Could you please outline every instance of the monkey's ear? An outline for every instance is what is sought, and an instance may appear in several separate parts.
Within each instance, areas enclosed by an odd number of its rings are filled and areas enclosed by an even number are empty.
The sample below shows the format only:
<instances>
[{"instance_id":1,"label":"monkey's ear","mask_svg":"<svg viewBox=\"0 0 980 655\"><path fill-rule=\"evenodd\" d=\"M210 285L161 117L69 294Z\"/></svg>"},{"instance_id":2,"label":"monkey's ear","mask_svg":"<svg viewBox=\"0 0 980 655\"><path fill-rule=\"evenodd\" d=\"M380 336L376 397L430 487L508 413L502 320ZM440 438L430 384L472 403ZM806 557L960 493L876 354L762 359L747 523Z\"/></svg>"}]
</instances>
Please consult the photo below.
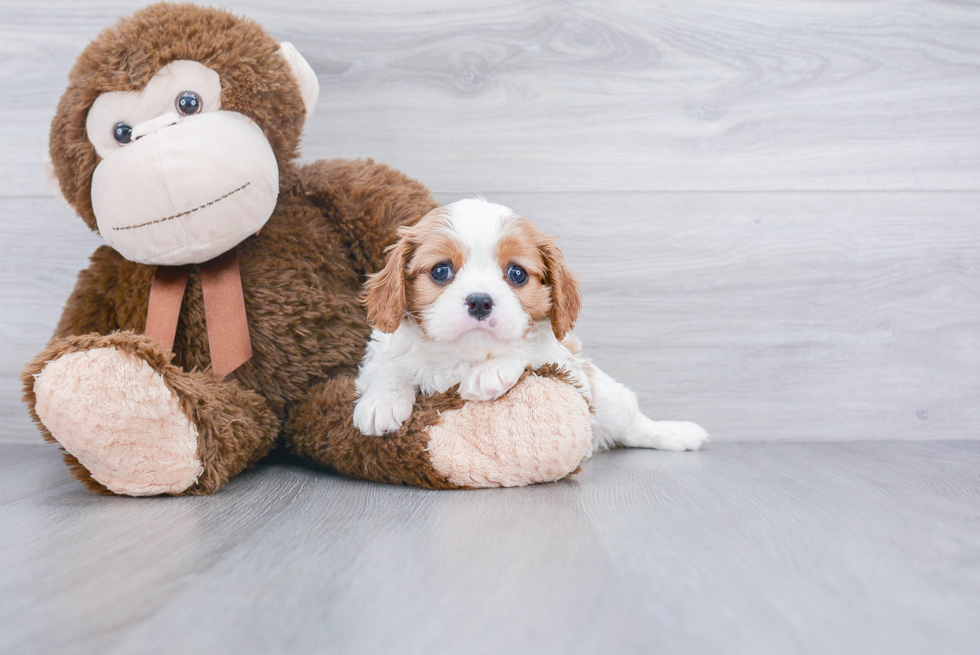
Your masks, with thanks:
<instances>
[{"instance_id":1,"label":"monkey's ear","mask_svg":"<svg viewBox=\"0 0 980 655\"><path fill-rule=\"evenodd\" d=\"M307 119L311 116L316 105L319 93L319 84L316 74L308 62L296 49L290 42L280 42L280 52L289 64L298 83L305 107Z\"/></svg>"},{"instance_id":2,"label":"monkey's ear","mask_svg":"<svg viewBox=\"0 0 980 655\"><path fill-rule=\"evenodd\" d=\"M64 195L57 177L54 170L54 166L51 157L47 156L44 160L43 165L47 180L54 191L57 198L63 202L73 213L75 210L68 201Z\"/></svg>"}]
</instances>

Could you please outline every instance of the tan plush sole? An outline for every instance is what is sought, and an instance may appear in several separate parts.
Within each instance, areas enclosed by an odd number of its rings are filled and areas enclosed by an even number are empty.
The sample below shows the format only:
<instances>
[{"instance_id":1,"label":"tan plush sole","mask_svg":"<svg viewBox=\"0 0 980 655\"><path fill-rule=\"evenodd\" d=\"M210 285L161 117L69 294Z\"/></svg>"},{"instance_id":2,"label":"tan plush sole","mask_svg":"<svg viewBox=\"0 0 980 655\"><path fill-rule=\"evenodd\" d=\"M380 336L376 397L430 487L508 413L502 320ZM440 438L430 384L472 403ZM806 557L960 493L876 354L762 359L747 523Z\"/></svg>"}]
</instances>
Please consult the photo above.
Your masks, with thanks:
<instances>
[{"instance_id":1,"label":"tan plush sole","mask_svg":"<svg viewBox=\"0 0 980 655\"><path fill-rule=\"evenodd\" d=\"M588 405L576 389L566 382L552 378L527 375L504 396L492 402L468 402L461 409L444 412L440 423L429 428L428 452L433 468L453 484L465 487L510 487L558 480L575 471L588 454L592 439L591 420Z\"/></svg>"},{"instance_id":2,"label":"tan plush sole","mask_svg":"<svg viewBox=\"0 0 980 655\"><path fill-rule=\"evenodd\" d=\"M35 378L36 412L53 437L88 470L93 478L117 494L140 496L180 493L195 483L204 469L197 456L198 430L181 410L177 399L167 387L162 377L143 360L110 347L106 347L66 354L49 363Z\"/></svg>"}]
</instances>

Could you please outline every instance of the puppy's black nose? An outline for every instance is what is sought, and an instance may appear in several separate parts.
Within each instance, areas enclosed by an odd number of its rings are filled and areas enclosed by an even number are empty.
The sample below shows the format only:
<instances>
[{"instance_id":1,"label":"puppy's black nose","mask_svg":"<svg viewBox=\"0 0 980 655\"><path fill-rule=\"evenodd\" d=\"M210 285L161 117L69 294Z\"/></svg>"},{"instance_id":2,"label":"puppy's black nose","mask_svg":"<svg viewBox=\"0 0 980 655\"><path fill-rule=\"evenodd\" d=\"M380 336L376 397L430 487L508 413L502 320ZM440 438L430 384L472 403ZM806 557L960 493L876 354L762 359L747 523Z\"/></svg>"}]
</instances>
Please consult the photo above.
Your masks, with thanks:
<instances>
[{"instance_id":1,"label":"puppy's black nose","mask_svg":"<svg viewBox=\"0 0 980 655\"><path fill-rule=\"evenodd\" d=\"M493 306L493 300L490 295L483 293L474 293L466 296L466 302L468 309L468 313L472 316L480 320L490 314Z\"/></svg>"}]
</instances>

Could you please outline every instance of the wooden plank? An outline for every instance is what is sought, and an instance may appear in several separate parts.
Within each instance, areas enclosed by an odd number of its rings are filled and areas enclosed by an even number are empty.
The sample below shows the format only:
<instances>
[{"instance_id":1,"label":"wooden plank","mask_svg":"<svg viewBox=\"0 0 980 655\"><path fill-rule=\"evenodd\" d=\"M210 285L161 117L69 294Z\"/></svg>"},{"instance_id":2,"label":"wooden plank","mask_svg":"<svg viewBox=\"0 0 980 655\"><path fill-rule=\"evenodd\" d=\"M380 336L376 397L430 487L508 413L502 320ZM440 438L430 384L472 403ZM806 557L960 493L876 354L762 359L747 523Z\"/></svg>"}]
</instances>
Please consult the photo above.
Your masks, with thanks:
<instances>
[{"instance_id":1,"label":"wooden plank","mask_svg":"<svg viewBox=\"0 0 980 655\"><path fill-rule=\"evenodd\" d=\"M714 653L973 653L978 640L980 523L979 445L975 442L839 444L715 444L700 453L613 452L596 455L572 480L504 491L442 492L368 484L293 466L260 466L213 497L138 499L96 497L71 480L52 446L0 446L0 649L4 652L150 653L175 652L295 653L435 653L450 652L563 653L627 652Z\"/></svg>"},{"instance_id":2,"label":"wooden plank","mask_svg":"<svg viewBox=\"0 0 980 655\"><path fill-rule=\"evenodd\" d=\"M400 168L440 191L725 190L978 189L980 164L980 11L963 3L802 2L703 0L681 3L616 2L462 3L439 0L351 2L292 1L272 4L247 0L232 3L235 10L258 19L278 38L293 41L319 74L322 90L319 108L308 124L304 150L307 158L370 156ZM0 144L0 196L49 194L38 164L45 154L48 124L72 63L86 43L117 17L146 3L141 0L86 3L40 0L0 5Z\"/></svg>"},{"instance_id":3,"label":"wooden plank","mask_svg":"<svg viewBox=\"0 0 980 655\"><path fill-rule=\"evenodd\" d=\"M976 220L979 193L648 193L644 194L501 194L493 196L555 234L583 285L585 305L577 331L595 362L636 390L647 413L657 418L694 420L704 424L716 440L980 439L980 301L980 224ZM47 341L77 273L98 240L53 199L0 199L0 217L12 238L0 243L0 441L36 440L19 400L18 370ZM439 194L440 203L459 199L455 194Z\"/></svg>"}]
</instances>

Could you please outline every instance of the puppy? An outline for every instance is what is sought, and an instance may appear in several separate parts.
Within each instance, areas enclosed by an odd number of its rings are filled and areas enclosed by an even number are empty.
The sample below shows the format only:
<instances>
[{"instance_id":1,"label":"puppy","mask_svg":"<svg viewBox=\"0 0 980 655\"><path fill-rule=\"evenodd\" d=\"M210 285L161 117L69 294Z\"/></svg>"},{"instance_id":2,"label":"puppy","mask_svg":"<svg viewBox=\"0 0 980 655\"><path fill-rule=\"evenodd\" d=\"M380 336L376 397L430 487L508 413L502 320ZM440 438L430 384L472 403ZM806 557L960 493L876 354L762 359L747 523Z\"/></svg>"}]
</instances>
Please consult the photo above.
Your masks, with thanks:
<instances>
[{"instance_id":1,"label":"puppy","mask_svg":"<svg viewBox=\"0 0 980 655\"><path fill-rule=\"evenodd\" d=\"M433 210L414 226L400 228L398 241L391 247L385 268L368 279L364 298L374 330L359 370L354 422L362 434L380 436L397 430L410 416L417 393L440 393L459 383L459 396L470 401L489 401L502 396L518 381L527 366L537 368L550 363L565 368L593 405L593 450L621 446L696 451L709 435L693 422L652 421L639 411L635 394L581 356L579 342L570 332L578 316L581 300L577 282L564 265L562 254L549 237L507 207L480 199L467 199Z\"/></svg>"}]
</instances>

